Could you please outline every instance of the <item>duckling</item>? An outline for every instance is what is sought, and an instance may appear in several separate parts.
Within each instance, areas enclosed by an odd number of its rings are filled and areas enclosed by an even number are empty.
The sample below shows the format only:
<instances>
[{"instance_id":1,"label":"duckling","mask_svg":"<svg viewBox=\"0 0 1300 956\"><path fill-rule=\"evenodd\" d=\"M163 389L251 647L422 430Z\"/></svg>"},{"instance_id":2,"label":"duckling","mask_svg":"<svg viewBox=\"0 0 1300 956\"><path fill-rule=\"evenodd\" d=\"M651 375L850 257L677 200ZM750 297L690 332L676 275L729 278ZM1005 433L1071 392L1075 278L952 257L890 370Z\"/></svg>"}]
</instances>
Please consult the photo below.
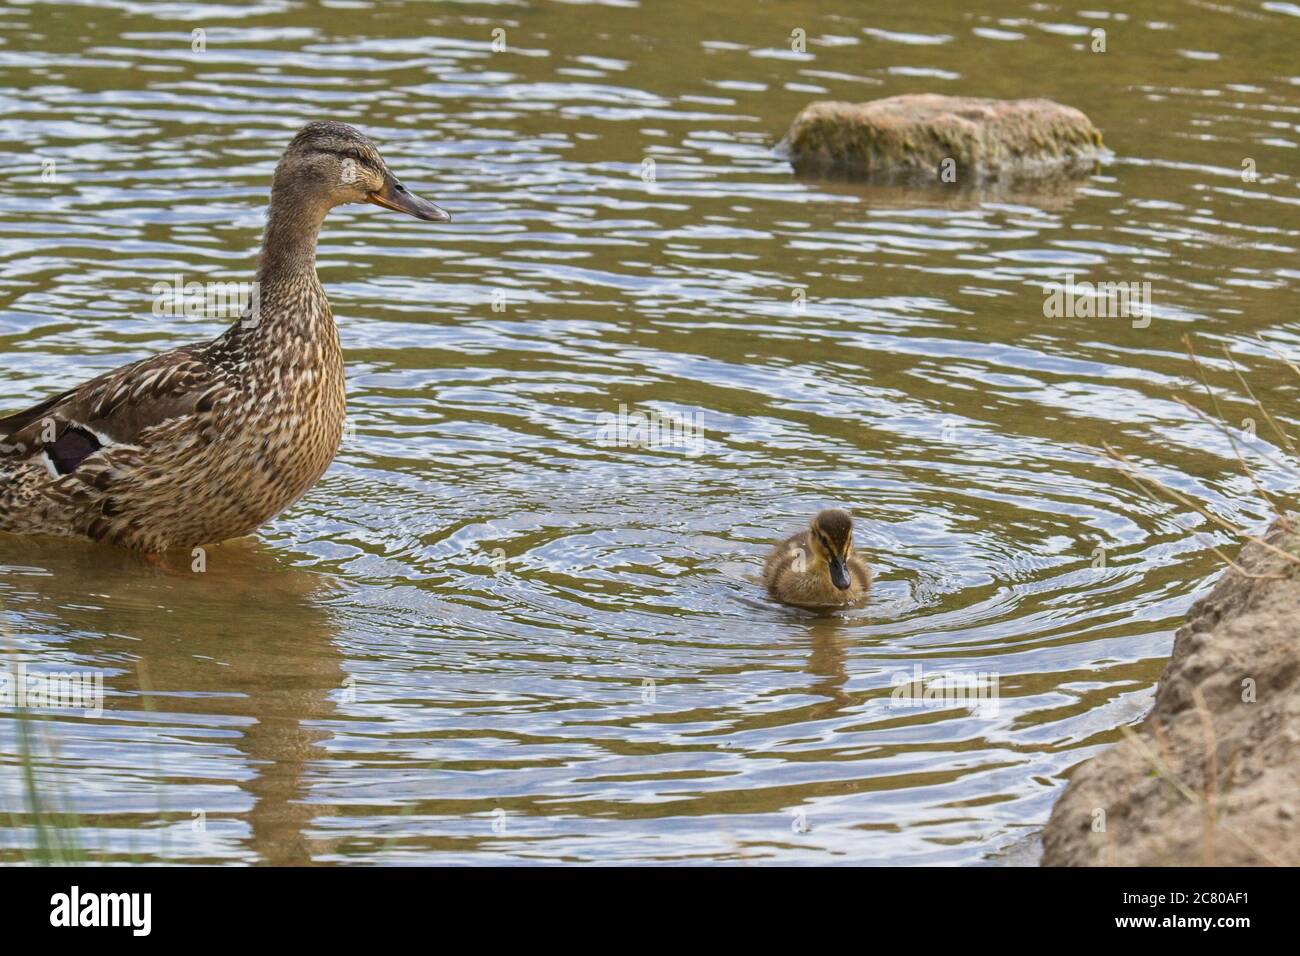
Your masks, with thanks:
<instances>
[{"instance_id":1,"label":"duckling","mask_svg":"<svg viewBox=\"0 0 1300 956\"><path fill-rule=\"evenodd\" d=\"M374 144L359 131L338 121L308 123L292 140L275 169L257 276L258 302L217 339L168 351L121 367L0 420L0 532L84 537L156 555L172 547L191 547L249 534L302 496L329 466L338 448L344 424L344 370L337 329L315 267L317 236L328 211L341 204L367 202L435 224L451 220L446 212L408 190L388 168Z\"/></svg>"},{"instance_id":2,"label":"duckling","mask_svg":"<svg viewBox=\"0 0 1300 956\"><path fill-rule=\"evenodd\" d=\"M804 607L853 605L866 599L871 582L871 570L852 550L852 517L842 509L833 508L820 511L812 519L809 530L793 535L774 548L765 561L763 581L772 597L784 603Z\"/></svg>"}]
</instances>

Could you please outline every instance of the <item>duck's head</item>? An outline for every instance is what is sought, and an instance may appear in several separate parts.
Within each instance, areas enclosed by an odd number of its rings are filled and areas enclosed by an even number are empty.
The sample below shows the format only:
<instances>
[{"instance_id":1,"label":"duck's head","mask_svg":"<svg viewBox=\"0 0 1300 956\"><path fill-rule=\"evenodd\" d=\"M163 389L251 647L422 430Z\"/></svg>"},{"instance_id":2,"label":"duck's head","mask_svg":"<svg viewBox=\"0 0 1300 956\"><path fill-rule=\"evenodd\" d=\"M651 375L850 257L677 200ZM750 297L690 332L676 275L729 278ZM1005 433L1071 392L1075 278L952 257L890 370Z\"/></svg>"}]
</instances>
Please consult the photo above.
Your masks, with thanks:
<instances>
[{"instance_id":1,"label":"duck's head","mask_svg":"<svg viewBox=\"0 0 1300 956\"><path fill-rule=\"evenodd\" d=\"M339 122L325 121L309 123L292 140L276 168L273 187L273 198L297 206L318 208L321 212L345 203L371 203L431 222L449 222L451 218L443 209L409 191L391 172L371 140L353 127Z\"/></svg>"},{"instance_id":2,"label":"duck's head","mask_svg":"<svg viewBox=\"0 0 1300 956\"><path fill-rule=\"evenodd\" d=\"M816 556L827 565L832 584L839 590L847 590L852 584L846 563L852 551L852 519L849 513L841 509L832 508L819 511L813 518L810 525L812 544Z\"/></svg>"}]
</instances>

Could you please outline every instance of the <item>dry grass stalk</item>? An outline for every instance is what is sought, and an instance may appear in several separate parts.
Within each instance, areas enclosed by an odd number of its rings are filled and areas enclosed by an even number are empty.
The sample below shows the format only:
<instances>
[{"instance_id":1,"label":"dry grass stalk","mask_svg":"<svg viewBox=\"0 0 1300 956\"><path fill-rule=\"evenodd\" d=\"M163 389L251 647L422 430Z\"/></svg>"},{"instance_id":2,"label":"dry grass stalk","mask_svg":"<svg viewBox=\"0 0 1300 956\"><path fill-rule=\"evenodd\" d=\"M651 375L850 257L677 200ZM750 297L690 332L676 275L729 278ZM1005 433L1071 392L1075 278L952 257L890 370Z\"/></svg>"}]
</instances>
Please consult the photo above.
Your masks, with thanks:
<instances>
[{"instance_id":1,"label":"dry grass stalk","mask_svg":"<svg viewBox=\"0 0 1300 956\"><path fill-rule=\"evenodd\" d=\"M1129 479L1143 492L1154 499L1163 498L1195 512L1212 524L1235 536L1254 542L1292 565L1300 565L1300 557L1274 545L1257 535L1251 534L1182 493L1169 487L1154 477L1144 473L1128 458L1108 443L1103 442L1105 456L1118 464ZM1174 400L1203 420L1215 426L1227 439L1244 475L1250 482L1256 494L1287 530L1292 530L1287 512L1263 486L1244 455L1237 439L1229 428L1217 395L1210 385L1206 371L1195 350L1190 335L1184 335L1183 340L1186 350L1214 412L1213 417L1176 395ZM1228 349L1223 347L1224 356L1251 401L1287 451L1297 458L1297 444L1266 409L1251 389ZM1257 574L1248 571L1212 544L1206 546L1237 575L1254 580L1283 580L1289 576L1284 574ZM1299 376L1300 368L1267 344L1263 343ZM1260 452L1265 459L1279 466L1295 470L1294 465L1282 462L1265 452Z\"/></svg>"},{"instance_id":2,"label":"dry grass stalk","mask_svg":"<svg viewBox=\"0 0 1300 956\"><path fill-rule=\"evenodd\" d=\"M1212 719L1200 687L1195 687L1192 692L1197 714L1200 720L1204 737L1203 799L1204 821L1203 866L1215 866L1215 825L1217 817L1218 778L1217 765L1217 739L1214 731Z\"/></svg>"},{"instance_id":3,"label":"dry grass stalk","mask_svg":"<svg viewBox=\"0 0 1300 956\"><path fill-rule=\"evenodd\" d=\"M1292 564L1300 566L1300 557L1277 547L1260 536L1247 533L1231 522L1213 513L1187 496L1165 485L1157 479L1141 474L1128 458L1108 443L1103 442L1106 456L1118 463L1132 482L1153 498L1157 497L1152 488L1179 504L1197 512L1213 524L1236 536L1242 536L1279 555ZM1286 580L1288 575L1263 575L1249 572L1215 546L1208 544L1209 549L1237 573L1249 579L1266 580Z\"/></svg>"},{"instance_id":4,"label":"dry grass stalk","mask_svg":"<svg viewBox=\"0 0 1300 956\"><path fill-rule=\"evenodd\" d=\"M1278 424L1259 399L1254 393L1237 363L1225 344L1222 349L1226 360L1230 363L1238 381L1257 409L1292 457L1300 458L1300 454L1294 441Z\"/></svg>"},{"instance_id":5,"label":"dry grass stalk","mask_svg":"<svg viewBox=\"0 0 1300 956\"><path fill-rule=\"evenodd\" d=\"M1227 419L1209 382L1206 372L1195 351L1190 334L1184 334L1183 341L1186 351L1196 370L1202 385L1212 404L1216 417L1212 418L1180 397L1174 399L1205 420L1216 426L1227 439L1245 475L1251 482L1257 493L1275 515L1285 521L1286 517L1285 513L1262 487L1242 453L1235 437L1226 425ZM1224 353L1240 380L1244 380L1225 346Z\"/></svg>"},{"instance_id":6,"label":"dry grass stalk","mask_svg":"<svg viewBox=\"0 0 1300 956\"><path fill-rule=\"evenodd\" d=\"M1160 778L1170 785L1187 801L1201 808L1205 816L1206 825L1212 832L1220 830L1235 838L1247 849L1269 865L1281 867L1285 864L1244 835L1236 828L1217 819L1213 807L1206 813L1207 799L1178 778L1159 755L1131 728L1126 726L1121 729L1127 742L1145 759L1150 763Z\"/></svg>"}]
</instances>

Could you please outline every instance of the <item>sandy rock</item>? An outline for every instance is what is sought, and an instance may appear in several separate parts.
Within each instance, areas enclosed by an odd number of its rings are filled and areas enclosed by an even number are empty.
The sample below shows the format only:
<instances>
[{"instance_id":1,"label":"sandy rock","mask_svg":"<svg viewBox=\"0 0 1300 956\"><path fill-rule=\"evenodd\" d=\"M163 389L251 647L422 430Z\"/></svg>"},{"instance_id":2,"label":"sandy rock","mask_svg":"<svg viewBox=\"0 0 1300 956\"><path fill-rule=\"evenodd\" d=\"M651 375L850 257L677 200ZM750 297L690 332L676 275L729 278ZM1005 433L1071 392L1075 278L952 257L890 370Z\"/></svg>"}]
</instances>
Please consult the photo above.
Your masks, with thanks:
<instances>
[{"instance_id":1,"label":"sandy rock","mask_svg":"<svg viewBox=\"0 0 1300 956\"><path fill-rule=\"evenodd\" d=\"M1212 592L1194 605L1176 637L1171 660L1162 675L1151 712L1135 734L1075 768L1043 834L1043 865L1300 865L1300 568L1257 542L1244 546L1238 563L1261 580L1226 570ZM1300 557L1300 518L1292 518L1292 532L1275 523L1265 540L1288 553ZM1095 829L1098 810L1104 811L1104 831Z\"/></svg>"},{"instance_id":2,"label":"sandy rock","mask_svg":"<svg viewBox=\"0 0 1300 956\"><path fill-rule=\"evenodd\" d=\"M1081 111L1044 99L1000 100L915 93L860 104L826 101L811 103L797 116L779 147L799 173L879 180L915 179L960 184L1003 177L1036 178L1089 171L1104 153L1100 133ZM942 179L949 158L950 180Z\"/></svg>"}]
</instances>

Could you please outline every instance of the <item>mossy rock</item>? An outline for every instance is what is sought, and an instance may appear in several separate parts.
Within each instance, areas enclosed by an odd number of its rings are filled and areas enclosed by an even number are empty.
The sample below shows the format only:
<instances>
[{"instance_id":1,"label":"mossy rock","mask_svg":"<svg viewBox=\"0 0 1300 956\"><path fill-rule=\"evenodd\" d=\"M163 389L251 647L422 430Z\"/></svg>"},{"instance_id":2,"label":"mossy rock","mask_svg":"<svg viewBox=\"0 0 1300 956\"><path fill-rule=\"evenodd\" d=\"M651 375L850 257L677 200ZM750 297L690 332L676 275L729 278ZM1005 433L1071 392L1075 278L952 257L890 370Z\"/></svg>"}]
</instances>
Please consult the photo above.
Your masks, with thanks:
<instances>
[{"instance_id":1,"label":"mossy rock","mask_svg":"<svg viewBox=\"0 0 1300 956\"><path fill-rule=\"evenodd\" d=\"M780 146L798 173L871 180L915 179L958 183L1001 178L1047 177L1092 169L1105 153L1100 133L1082 111L1044 99L1002 100L928 94L909 94L859 104L825 101L809 104L795 119Z\"/></svg>"}]
</instances>

